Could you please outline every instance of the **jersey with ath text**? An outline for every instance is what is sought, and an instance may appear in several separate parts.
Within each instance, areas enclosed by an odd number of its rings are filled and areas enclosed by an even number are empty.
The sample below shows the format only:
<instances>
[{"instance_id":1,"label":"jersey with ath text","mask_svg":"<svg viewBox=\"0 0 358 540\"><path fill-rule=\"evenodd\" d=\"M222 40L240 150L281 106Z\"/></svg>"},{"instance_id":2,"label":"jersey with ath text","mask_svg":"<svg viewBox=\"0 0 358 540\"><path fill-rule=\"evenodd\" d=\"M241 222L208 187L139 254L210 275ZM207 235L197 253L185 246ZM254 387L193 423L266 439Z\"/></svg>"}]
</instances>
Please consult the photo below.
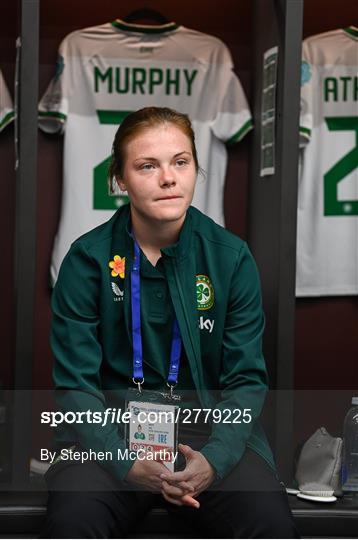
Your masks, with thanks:
<instances>
[{"instance_id":1,"label":"jersey with ath text","mask_svg":"<svg viewBox=\"0 0 358 540\"><path fill-rule=\"evenodd\" d=\"M358 86L358 30L352 26L312 36L304 41L303 46L300 132L303 145L298 198L297 261L296 296L353 295L358 293Z\"/></svg>"}]
</instances>

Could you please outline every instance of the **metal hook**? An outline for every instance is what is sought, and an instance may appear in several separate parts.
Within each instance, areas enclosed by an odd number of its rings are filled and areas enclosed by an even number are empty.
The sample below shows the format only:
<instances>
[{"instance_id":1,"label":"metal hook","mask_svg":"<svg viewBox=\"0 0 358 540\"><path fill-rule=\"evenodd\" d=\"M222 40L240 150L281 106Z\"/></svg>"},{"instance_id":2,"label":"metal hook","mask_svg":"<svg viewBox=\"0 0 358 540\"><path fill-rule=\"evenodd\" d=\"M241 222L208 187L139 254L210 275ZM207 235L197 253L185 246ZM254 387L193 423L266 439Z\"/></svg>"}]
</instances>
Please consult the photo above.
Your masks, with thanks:
<instances>
[{"instance_id":1,"label":"metal hook","mask_svg":"<svg viewBox=\"0 0 358 540\"><path fill-rule=\"evenodd\" d=\"M173 398L174 394L173 395L173 390L177 384L178 383L173 384L169 384L168 382L166 383L167 385L170 389L170 398Z\"/></svg>"},{"instance_id":2,"label":"metal hook","mask_svg":"<svg viewBox=\"0 0 358 540\"><path fill-rule=\"evenodd\" d=\"M140 394L142 391L141 387L144 382L144 378L142 378L142 380L140 382L135 380L134 376L132 379L134 383L138 385L138 390Z\"/></svg>"}]
</instances>

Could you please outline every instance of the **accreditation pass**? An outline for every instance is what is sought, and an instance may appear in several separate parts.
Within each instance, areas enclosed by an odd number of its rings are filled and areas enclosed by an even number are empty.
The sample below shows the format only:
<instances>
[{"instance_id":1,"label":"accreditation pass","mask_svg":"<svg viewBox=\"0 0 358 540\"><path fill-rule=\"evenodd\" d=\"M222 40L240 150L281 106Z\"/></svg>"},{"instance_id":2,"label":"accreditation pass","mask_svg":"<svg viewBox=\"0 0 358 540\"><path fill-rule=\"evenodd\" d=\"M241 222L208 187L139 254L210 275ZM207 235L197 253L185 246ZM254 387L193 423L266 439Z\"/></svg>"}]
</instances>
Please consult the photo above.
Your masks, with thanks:
<instances>
[{"instance_id":1,"label":"accreditation pass","mask_svg":"<svg viewBox=\"0 0 358 540\"><path fill-rule=\"evenodd\" d=\"M178 426L175 421L177 408L179 408L174 405L131 400L127 402L127 411L130 412L130 422L126 425L127 431L127 446L130 451L135 451L140 456L146 455L148 459L160 459L163 463L170 471L174 472L178 454L177 447L177 440Z\"/></svg>"}]
</instances>

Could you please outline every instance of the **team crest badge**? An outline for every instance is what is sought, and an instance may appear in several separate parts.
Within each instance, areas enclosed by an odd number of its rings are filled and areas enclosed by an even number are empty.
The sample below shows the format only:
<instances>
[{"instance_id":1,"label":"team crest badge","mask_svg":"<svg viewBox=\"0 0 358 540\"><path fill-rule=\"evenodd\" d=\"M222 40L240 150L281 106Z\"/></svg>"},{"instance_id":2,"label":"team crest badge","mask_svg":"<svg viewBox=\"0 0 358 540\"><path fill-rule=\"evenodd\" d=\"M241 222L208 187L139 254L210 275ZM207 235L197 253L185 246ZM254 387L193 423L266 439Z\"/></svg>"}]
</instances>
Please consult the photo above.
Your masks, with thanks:
<instances>
[{"instance_id":1,"label":"team crest badge","mask_svg":"<svg viewBox=\"0 0 358 540\"><path fill-rule=\"evenodd\" d=\"M310 80L312 76L311 68L310 64L306 61L304 59L301 64L301 86L303 86L310 81Z\"/></svg>"},{"instance_id":2,"label":"team crest badge","mask_svg":"<svg viewBox=\"0 0 358 540\"><path fill-rule=\"evenodd\" d=\"M196 277L196 285L197 307L198 310L207 310L211 308L214 304L214 289L210 280L208 276L199 273Z\"/></svg>"}]
</instances>

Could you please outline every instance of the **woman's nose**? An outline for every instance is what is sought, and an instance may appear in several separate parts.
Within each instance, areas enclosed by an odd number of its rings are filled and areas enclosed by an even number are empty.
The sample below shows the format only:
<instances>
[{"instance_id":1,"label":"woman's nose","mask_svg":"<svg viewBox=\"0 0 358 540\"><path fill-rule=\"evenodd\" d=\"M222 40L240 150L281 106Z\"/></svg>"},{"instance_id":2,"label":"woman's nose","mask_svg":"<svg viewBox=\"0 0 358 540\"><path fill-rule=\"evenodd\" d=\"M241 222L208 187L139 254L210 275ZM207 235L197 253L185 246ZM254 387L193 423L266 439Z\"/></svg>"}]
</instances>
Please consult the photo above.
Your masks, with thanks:
<instances>
[{"instance_id":1,"label":"woman's nose","mask_svg":"<svg viewBox=\"0 0 358 540\"><path fill-rule=\"evenodd\" d=\"M160 178L160 182L162 186L170 186L175 185L176 181L175 180L175 176L172 170L168 167L163 167L161 173Z\"/></svg>"}]
</instances>

